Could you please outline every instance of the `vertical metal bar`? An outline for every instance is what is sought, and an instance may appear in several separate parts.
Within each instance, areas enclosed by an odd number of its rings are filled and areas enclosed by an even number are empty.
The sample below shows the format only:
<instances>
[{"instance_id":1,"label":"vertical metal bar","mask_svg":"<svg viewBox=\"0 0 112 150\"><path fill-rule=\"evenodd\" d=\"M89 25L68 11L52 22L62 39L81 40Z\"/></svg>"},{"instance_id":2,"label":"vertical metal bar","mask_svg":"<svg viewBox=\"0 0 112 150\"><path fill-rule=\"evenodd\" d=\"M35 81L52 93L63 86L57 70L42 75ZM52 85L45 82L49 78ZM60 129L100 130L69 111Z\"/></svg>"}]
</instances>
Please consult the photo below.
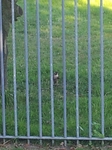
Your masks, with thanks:
<instances>
[{"instance_id":1,"label":"vertical metal bar","mask_svg":"<svg viewBox=\"0 0 112 150\"><path fill-rule=\"evenodd\" d=\"M4 59L3 44L3 36L2 23L3 23L2 20L2 4L1 0L0 1L0 55L1 59L0 57L1 61L0 64L1 62L1 67L0 65L1 69L1 80L0 78L1 82L1 86L2 100L2 115L3 129L3 137L5 140L6 132L6 122L5 113L6 115L5 108L5 93L4 86L5 88L4 83Z\"/></svg>"},{"instance_id":2,"label":"vertical metal bar","mask_svg":"<svg viewBox=\"0 0 112 150\"><path fill-rule=\"evenodd\" d=\"M50 77L51 81L51 86L50 84L51 88L51 113L52 127L52 138L54 138L54 99L53 84L53 57L52 42L52 0L49 0L49 31L50 45L50 75L51 79ZM52 140L52 144L54 144L54 140Z\"/></svg>"},{"instance_id":3,"label":"vertical metal bar","mask_svg":"<svg viewBox=\"0 0 112 150\"><path fill-rule=\"evenodd\" d=\"M78 141L79 135L79 98L78 83L78 10L77 6L78 8L77 4L77 0L74 0L75 6L75 53L76 63L75 61L76 66L76 70L75 73L76 71L75 77L76 75L76 133L77 135L76 134L77 138L77 144L79 144L79 139Z\"/></svg>"},{"instance_id":4,"label":"vertical metal bar","mask_svg":"<svg viewBox=\"0 0 112 150\"><path fill-rule=\"evenodd\" d=\"M102 134L104 137L104 54L103 39L103 0L100 0L100 47L101 61L101 128Z\"/></svg>"},{"instance_id":5,"label":"vertical metal bar","mask_svg":"<svg viewBox=\"0 0 112 150\"><path fill-rule=\"evenodd\" d=\"M67 136L67 120L66 113L67 115L66 108L66 55L65 40L65 12L64 8L65 4L64 5L64 0L62 0L62 46L63 60L63 89L64 103L64 135L65 139ZM65 141L65 146L66 144L66 140Z\"/></svg>"},{"instance_id":6,"label":"vertical metal bar","mask_svg":"<svg viewBox=\"0 0 112 150\"><path fill-rule=\"evenodd\" d=\"M13 51L13 76L14 90L14 115L15 129L15 136L19 135L18 134L17 125L17 100L16 85L16 58L15 43L15 17L14 12L15 14L14 9L14 0L12 0L12 37Z\"/></svg>"},{"instance_id":7,"label":"vertical metal bar","mask_svg":"<svg viewBox=\"0 0 112 150\"><path fill-rule=\"evenodd\" d=\"M91 26L90 28L91 24L90 11L90 0L88 0L88 98L89 104L88 102L89 112L89 136L91 139L92 135L92 112L91 97Z\"/></svg>"},{"instance_id":8,"label":"vertical metal bar","mask_svg":"<svg viewBox=\"0 0 112 150\"><path fill-rule=\"evenodd\" d=\"M27 4L26 0L24 0L24 28L25 40L24 38L25 42L25 58L26 72L26 108L27 122L27 135L29 138L30 134L30 124L29 109L29 88L28 73L28 39L27 35L28 37L27 32ZM30 141L31 140L28 140L28 144Z\"/></svg>"},{"instance_id":9,"label":"vertical metal bar","mask_svg":"<svg viewBox=\"0 0 112 150\"><path fill-rule=\"evenodd\" d=\"M42 103L41 94L42 96L41 91L41 64L40 49L40 26L39 11L39 0L36 0L36 12L37 20L36 18L37 32L37 45L38 49L37 47L38 59L38 92L39 106L39 129L40 139L42 138ZM42 144L42 140L40 140L40 142L41 146Z\"/></svg>"}]
</instances>

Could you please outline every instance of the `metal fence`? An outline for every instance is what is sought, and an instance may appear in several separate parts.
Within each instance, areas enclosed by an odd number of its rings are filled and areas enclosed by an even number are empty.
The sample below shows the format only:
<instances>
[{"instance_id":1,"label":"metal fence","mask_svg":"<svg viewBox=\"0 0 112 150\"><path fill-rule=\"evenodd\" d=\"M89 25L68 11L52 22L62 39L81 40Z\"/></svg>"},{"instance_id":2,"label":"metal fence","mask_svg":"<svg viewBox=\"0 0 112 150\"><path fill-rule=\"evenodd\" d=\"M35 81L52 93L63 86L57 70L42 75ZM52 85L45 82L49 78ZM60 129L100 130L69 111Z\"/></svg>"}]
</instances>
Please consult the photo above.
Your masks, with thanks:
<instances>
[{"instance_id":1,"label":"metal fence","mask_svg":"<svg viewBox=\"0 0 112 150\"><path fill-rule=\"evenodd\" d=\"M100 28L100 33L99 31L100 39L100 76L100 88L101 90L99 98L99 117L98 132L100 135L93 136L93 120L92 116L94 112L92 109L92 63L91 40L91 11L90 0L87 1L87 27L86 25L87 31L87 66L87 91L86 104L86 109L82 112L87 111L87 115L84 122L81 122L80 116L82 116L80 110L85 109L85 108L80 108L80 102L79 81L80 83L79 70L79 35L78 28L79 30L78 22L79 24L78 1L76 0L72 1L74 9L74 25L73 23L74 29L74 55L75 59L73 59L74 63L74 81L71 79L72 84L74 84L74 92L72 96L73 104L73 108L69 108L69 103L67 97L67 93L68 89L67 80L67 69L68 69L66 65L67 61L68 53L66 54L67 49L66 46L66 41L67 37L66 34L65 9L65 1L63 0L60 7L62 7L61 11L62 11L61 17L62 17L61 23L62 37L62 71L58 70L62 73L62 94L62 98L61 103L57 104L57 108L55 108L55 97L61 89L56 93L55 90L58 90L58 86L55 87L53 80L53 74L54 70L53 65L53 53L54 49L53 40L53 14L52 0L49 0L48 6L49 10L48 14L48 28L47 28L49 35L47 42L49 41L49 65L49 69L47 73L50 78L50 82L49 87L47 90L50 96L48 99L46 95L43 99L42 94L47 91L42 88L47 85L42 85L43 77L42 71L41 46L41 36L40 31L41 27L40 22L41 17L40 14L42 7L40 9L40 1L36 0L36 5L33 6L36 7L36 44L36 48L35 55L37 55L36 63L37 65L37 75L38 79L34 82L38 83L34 92L37 91L37 95L35 104L37 109L34 109L35 113L35 121L31 124L32 120L31 109L33 110L32 106L29 106L34 102L31 98L30 94L30 88L32 83L29 80L29 70L31 69L29 63L29 49L28 45L30 42L28 30L28 23L27 0L24 0L23 14L24 28L24 50L25 55L24 55L25 67L23 72L25 73L25 85L23 89L24 96L23 96L25 108L26 114L24 118L23 125L18 124L21 119L22 121L22 115L20 115L19 110L24 112L24 108L20 106L22 98L18 96L18 84L19 80L17 81L18 72L17 64L16 60L18 56L17 48L16 43L18 46L16 39L16 33L14 17L14 0L12 0L12 43L13 77L13 81L9 79L12 86L13 91L9 91L9 93L12 92L12 100L11 104L9 104L11 94L7 94L4 88L4 67L3 63L2 24L2 6L0 5L0 34L1 64L1 83L2 88L1 93L2 93L1 100L2 101L0 111L2 118L0 125L1 130L0 139L16 139L27 139L29 143L33 139L38 139L42 144L42 140L52 140L53 143L55 139L56 140L64 140L66 145L67 140L77 140L78 143L81 140L99 140L103 141L108 140L112 140L112 137L105 136L105 132L104 103L104 62L103 23L103 0L100 0L99 14ZM59 125L55 125L57 118L60 117L60 111L57 117L55 111L59 106L61 110L62 108L61 123ZM43 114L43 106L48 105L47 102L43 104L43 100L48 101L49 105L48 107L49 111L49 115L47 109L45 114ZM68 122L70 115L72 115L72 121L71 125L69 125L72 131L68 134ZM9 117L8 114L11 108L13 111L12 116L11 123L6 121ZM82 132L86 132L87 134L81 134L83 123L88 124L86 129ZM49 116L50 122L44 122L44 115ZM70 109L73 109L74 114L69 115ZM21 131L22 125L25 129L25 133ZM12 104L8 110L7 109L8 105ZM33 124L35 133L32 132ZM45 130L49 130L49 133L45 132ZM44 124L48 124L44 127L43 129ZM57 131L54 130L57 126ZM20 87L23 85L20 83ZM62 128L59 131L58 128ZM61 132L57 134L56 132Z\"/></svg>"}]
</instances>

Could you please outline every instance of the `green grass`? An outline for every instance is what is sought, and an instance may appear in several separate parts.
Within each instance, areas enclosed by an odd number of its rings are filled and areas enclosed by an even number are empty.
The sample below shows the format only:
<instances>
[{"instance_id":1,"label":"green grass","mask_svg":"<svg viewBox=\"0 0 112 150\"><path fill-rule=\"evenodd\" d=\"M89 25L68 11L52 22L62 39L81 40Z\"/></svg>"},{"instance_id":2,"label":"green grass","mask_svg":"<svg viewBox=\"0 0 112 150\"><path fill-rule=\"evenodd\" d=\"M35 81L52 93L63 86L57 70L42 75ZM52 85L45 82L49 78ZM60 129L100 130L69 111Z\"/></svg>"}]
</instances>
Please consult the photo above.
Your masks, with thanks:
<instances>
[{"instance_id":1,"label":"green grass","mask_svg":"<svg viewBox=\"0 0 112 150\"><path fill-rule=\"evenodd\" d=\"M65 21L66 53L67 92L67 136L76 136L76 114L75 79L75 51L74 34L75 36L74 27L74 5L73 0L65 0ZM41 58L41 72L42 94L42 122L43 136L51 136L51 107L50 84L50 58L49 31L49 24L48 1L42 0L40 2L40 36ZM87 60L88 56L87 43L87 6L84 0L83 1L79 0L78 7L78 39L79 61L79 110L80 136L88 136L88 70L87 66L88 62ZM35 136L39 136L39 113L38 90L38 75L37 52L36 29L36 17L35 0L29 1L31 0L27 1L28 21L28 38L29 78L29 82L30 124L30 131L31 135ZM53 24L53 65L54 71L58 71L60 78L59 82L59 86L54 87L54 112L55 132L55 136L64 136L64 122L63 117L64 113L63 102L63 88L62 84L63 80L62 49L62 29L61 2L62 1L58 0L53 2L52 18ZM100 15L100 10L98 5L92 1L91 6L91 36L92 66L92 124L93 122L92 128L93 136L101 137L101 111L100 76ZM17 102L18 124L18 135L27 135L26 116L26 105L25 72L25 59L24 36L24 18L20 17L16 23L16 50L17 84ZM104 90L105 106L105 136L111 137L112 133L112 124L111 122L112 118L111 114L112 114L111 104L112 96L112 71L111 64L112 48L111 41L112 37L111 30L112 18L111 20L112 12L110 5L112 7L112 2L108 1L104 6L104 70L104 82L105 86ZM8 42L9 49L8 64L8 86L6 92L6 125L7 135L14 135L14 111L13 88L13 60L12 45L11 30L10 32ZM1 101L0 104L0 132L2 135L2 116ZM20 5L23 7L22 1L20 1Z\"/></svg>"}]
</instances>

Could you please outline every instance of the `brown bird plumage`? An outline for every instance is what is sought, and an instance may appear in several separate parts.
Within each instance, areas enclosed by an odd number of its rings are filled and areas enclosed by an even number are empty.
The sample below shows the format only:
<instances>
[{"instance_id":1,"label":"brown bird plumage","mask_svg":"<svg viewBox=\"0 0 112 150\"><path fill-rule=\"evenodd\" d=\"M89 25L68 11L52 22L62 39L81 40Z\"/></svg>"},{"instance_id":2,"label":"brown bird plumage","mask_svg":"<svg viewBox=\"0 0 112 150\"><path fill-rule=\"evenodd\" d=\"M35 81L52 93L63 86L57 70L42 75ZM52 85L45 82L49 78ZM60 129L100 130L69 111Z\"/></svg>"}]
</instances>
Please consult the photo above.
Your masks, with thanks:
<instances>
[{"instance_id":1,"label":"brown bird plumage","mask_svg":"<svg viewBox=\"0 0 112 150\"><path fill-rule=\"evenodd\" d=\"M53 77L54 84L57 84L58 82L59 77L58 72L54 72Z\"/></svg>"}]
</instances>

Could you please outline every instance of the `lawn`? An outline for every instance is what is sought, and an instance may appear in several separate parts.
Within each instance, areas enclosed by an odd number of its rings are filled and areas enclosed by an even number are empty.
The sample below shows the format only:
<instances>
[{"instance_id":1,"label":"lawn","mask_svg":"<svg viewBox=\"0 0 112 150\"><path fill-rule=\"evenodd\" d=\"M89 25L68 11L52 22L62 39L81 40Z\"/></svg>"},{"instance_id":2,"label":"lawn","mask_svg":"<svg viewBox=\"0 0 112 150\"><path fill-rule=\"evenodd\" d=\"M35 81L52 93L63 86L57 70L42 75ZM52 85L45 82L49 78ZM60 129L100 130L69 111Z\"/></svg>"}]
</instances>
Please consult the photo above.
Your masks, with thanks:
<instances>
[{"instance_id":1,"label":"lawn","mask_svg":"<svg viewBox=\"0 0 112 150\"><path fill-rule=\"evenodd\" d=\"M65 21L66 65L66 73L67 97L66 101L67 113L67 136L76 136L76 106L75 75L75 38L74 40L75 32L74 23L75 19L74 14L74 4L73 0L65 0ZM79 75L79 114L80 136L84 136L88 137L88 45L88 39L87 26L88 22L87 17L87 7L86 0L78 0L78 37ZM42 0L40 2L40 37L41 71L41 81L42 107L41 105L42 113L42 132L43 136L51 136L52 127L51 126L51 106L50 83L50 55L49 32L49 8L48 1ZM38 89L38 74L37 51L36 18L36 6L34 0L28 0L27 3L28 31L28 56L29 68L28 72L29 78L29 104L30 126L30 135L35 136L39 136L39 112ZM92 83L92 133L93 137L97 137L101 136L101 107L100 70L101 65L100 56L100 13L99 2L98 0L94 1L92 0L91 3L91 61L92 65L91 67ZM52 2L52 23L53 27L52 31L53 53L53 70L58 72L60 77L59 81L59 85L54 87L54 116L55 136L64 136L64 122L63 115L64 117L63 92L63 74L62 41L62 12L61 1L57 0ZM27 135L26 100L25 58L24 35L24 17L20 17L16 23L15 33L16 35L16 60L17 94L17 105L18 127L18 135ZM104 88L105 110L104 114L105 120L105 136L110 137L112 136L112 111L111 107L112 93L112 70L111 66L112 46L112 36L111 32L112 18L111 20L112 12L112 4L111 0L109 0L104 2L104 73ZM14 135L14 103L13 96L14 98L13 89L13 62L12 43L11 30L8 39L9 52L8 59L8 85L6 91L6 135ZM0 132L2 135L2 106L0 102ZM24 1L20 0L19 3L23 9L23 2Z\"/></svg>"}]
</instances>

